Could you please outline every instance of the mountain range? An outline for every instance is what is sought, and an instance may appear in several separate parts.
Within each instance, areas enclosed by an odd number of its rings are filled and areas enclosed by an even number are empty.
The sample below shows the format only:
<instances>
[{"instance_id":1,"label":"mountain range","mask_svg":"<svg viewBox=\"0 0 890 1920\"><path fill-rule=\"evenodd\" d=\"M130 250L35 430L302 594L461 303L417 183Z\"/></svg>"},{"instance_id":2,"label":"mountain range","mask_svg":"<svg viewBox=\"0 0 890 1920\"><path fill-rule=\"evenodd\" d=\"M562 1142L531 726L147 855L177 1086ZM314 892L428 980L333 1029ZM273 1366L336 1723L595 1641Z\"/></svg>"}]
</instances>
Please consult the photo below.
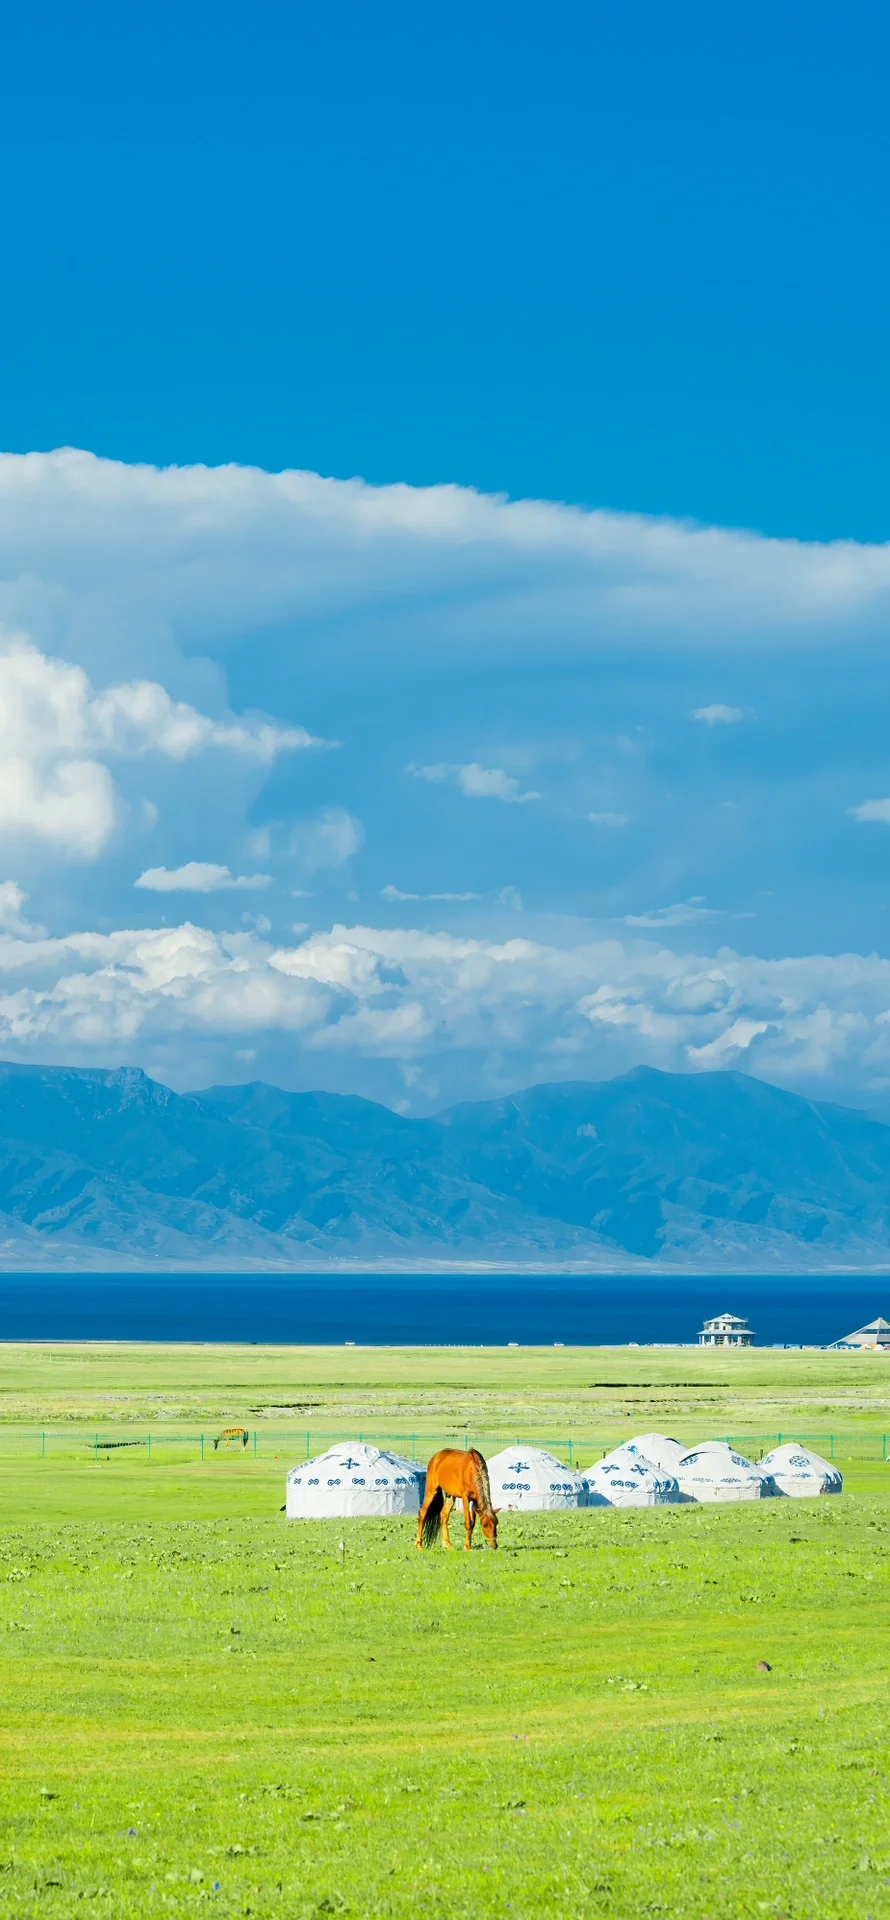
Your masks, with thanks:
<instances>
[{"instance_id":1,"label":"mountain range","mask_svg":"<svg viewBox=\"0 0 890 1920\"><path fill-rule=\"evenodd\" d=\"M288 1092L260 1082L179 1095L133 1068L107 1071L0 1064L0 1266L15 1268L417 1268L445 1266L608 1270L745 1271L890 1268L890 1126L859 1111L806 1099L735 1072L681 1075L641 1067L609 1082L539 1085L506 1098L464 1103L428 1119L407 1118L357 1096Z\"/></svg>"}]
</instances>

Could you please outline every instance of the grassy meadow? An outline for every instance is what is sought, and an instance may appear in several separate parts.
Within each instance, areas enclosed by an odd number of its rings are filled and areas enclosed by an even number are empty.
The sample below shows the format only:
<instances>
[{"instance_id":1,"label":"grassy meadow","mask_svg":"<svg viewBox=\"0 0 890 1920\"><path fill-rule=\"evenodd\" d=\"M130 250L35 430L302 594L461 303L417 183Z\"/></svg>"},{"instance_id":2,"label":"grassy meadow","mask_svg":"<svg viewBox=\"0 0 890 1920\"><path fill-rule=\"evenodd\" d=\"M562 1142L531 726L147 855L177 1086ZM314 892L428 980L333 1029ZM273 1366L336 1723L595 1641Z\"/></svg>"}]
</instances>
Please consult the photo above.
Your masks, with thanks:
<instances>
[{"instance_id":1,"label":"grassy meadow","mask_svg":"<svg viewBox=\"0 0 890 1920\"><path fill-rule=\"evenodd\" d=\"M0 1346L0 1916L139 1915L460 1915L847 1916L890 1915L890 1714L890 1471L868 1440L890 1426L890 1363L873 1356L769 1352L720 1356L681 1350L404 1350L40 1347ZM285 1523L283 1473L306 1441L417 1431L419 1452L442 1437L575 1439L579 1458L649 1426L695 1441L711 1433L836 1432L849 1448L840 1500L502 1518L500 1552L415 1554L411 1521ZM91 1453L90 1435L208 1433L238 1419L260 1435L258 1450L193 1458L175 1446ZM45 1458L15 1450L17 1439L46 1430L68 1442Z\"/></svg>"}]
</instances>

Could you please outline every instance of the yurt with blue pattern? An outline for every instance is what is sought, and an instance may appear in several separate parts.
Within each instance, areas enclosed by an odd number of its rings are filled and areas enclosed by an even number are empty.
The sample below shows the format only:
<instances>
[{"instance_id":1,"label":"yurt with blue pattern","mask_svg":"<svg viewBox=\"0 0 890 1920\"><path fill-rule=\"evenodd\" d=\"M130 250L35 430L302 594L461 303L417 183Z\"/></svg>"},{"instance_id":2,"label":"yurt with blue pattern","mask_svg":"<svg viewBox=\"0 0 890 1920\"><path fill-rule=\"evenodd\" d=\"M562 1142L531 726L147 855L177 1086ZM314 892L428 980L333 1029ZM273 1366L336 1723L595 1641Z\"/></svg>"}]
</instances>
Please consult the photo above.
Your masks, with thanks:
<instances>
[{"instance_id":1,"label":"yurt with blue pattern","mask_svg":"<svg viewBox=\"0 0 890 1920\"><path fill-rule=\"evenodd\" d=\"M415 1462L365 1443L347 1442L336 1444L327 1453L294 1467L286 1477L286 1513L288 1519L370 1517L418 1514L425 1488L425 1468Z\"/></svg>"},{"instance_id":2,"label":"yurt with blue pattern","mask_svg":"<svg viewBox=\"0 0 890 1920\"><path fill-rule=\"evenodd\" d=\"M778 1495L799 1498L841 1493L843 1489L843 1476L837 1467L800 1443L785 1443L774 1450L759 1463L761 1471L769 1476Z\"/></svg>"},{"instance_id":3,"label":"yurt with blue pattern","mask_svg":"<svg viewBox=\"0 0 890 1920\"><path fill-rule=\"evenodd\" d=\"M487 1461L493 1507L502 1511L535 1511L576 1509L587 1504L586 1479L567 1467L546 1450L518 1444L495 1455Z\"/></svg>"},{"instance_id":4,"label":"yurt with blue pattern","mask_svg":"<svg viewBox=\"0 0 890 1920\"><path fill-rule=\"evenodd\" d=\"M676 1476L682 1495L699 1503L712 1503L756 1500L771 1496L774 1490L769 1475L753 1464L724 1441L706 1441L684 1455L676 1467Z\"/></svg>"},{"instance_id":5,"label":"yurt with blue pattern","mask_svg":"<svg viewBox=\"0 0 890 1920\"><path fill-rule=\"evenodd\" d=\"M588 1485L590 1505L606 1504L617 1507L650 1507L681 1502L681 1495L676 1478L644 1457L635 1444L627 1444L615 1449L594 1466L584 1471Z\"/></svg>"}]
</instances>

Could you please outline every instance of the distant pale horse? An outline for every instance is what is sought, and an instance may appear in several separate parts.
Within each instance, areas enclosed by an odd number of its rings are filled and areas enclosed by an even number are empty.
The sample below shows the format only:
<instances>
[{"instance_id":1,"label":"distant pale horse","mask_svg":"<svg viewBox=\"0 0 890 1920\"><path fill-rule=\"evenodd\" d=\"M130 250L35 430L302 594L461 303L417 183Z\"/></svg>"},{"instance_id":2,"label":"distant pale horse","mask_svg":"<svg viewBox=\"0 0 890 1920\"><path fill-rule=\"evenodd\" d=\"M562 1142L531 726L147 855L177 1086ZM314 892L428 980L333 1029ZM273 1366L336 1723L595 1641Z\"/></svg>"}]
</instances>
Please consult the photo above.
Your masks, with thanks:
<instances>
[{"instance_id":1,"label":"distant pale horse","mask_svg":"<svg viewBox=\"0 0 890 1920\"><path fill-rule=\"evenodd\" d=\"M492 1506L486 1460L478 1450L445 1449L437 1453L428 1464L424 1499L420 1509L416 1541L417 1550L432 1546L440 1529L444 1548L451 1550L448 1523L456 1501L463 1502L466 1534L465 1548L471 1550L474 1525L478 1516L487 1544L494 1550L497 1546L497 1512Z\"/></svg>"}]
</instances>

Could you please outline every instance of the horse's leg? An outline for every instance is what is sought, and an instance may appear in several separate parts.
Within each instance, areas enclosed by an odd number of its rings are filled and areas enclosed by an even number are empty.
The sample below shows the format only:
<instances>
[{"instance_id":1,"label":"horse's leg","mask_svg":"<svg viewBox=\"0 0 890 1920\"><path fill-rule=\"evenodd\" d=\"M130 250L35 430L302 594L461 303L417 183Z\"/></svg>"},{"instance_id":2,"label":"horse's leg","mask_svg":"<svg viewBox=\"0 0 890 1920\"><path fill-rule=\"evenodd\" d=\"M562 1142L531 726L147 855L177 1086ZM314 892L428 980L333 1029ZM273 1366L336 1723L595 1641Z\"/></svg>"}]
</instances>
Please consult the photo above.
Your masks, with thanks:
<instances>
[{"instance_id":1,"label":"horse's leg","mask_svg":"<svg viewBox=\"0 0 890 1920\"><path fill-rule=\"evenodd\" d=\"M448 1550L452 1550L452 1544L449 1537L448 1524L455 1502L454 1496L446 1495L443 1504L441 1519L441 1532L444 1547Z\"/></svg>"},{"instance_id":2,"label":"horse's leg","mask_svg":"<svg viewBox=\"0 0 890 1920\"><path fill-rule=\"evenodd\" d=\"M466 1533L465 1550L472 1551L472 1538L476 1517L475 1505L471 1496L464 1495L463 1500Z\"/></svg>"}]
</instances>

